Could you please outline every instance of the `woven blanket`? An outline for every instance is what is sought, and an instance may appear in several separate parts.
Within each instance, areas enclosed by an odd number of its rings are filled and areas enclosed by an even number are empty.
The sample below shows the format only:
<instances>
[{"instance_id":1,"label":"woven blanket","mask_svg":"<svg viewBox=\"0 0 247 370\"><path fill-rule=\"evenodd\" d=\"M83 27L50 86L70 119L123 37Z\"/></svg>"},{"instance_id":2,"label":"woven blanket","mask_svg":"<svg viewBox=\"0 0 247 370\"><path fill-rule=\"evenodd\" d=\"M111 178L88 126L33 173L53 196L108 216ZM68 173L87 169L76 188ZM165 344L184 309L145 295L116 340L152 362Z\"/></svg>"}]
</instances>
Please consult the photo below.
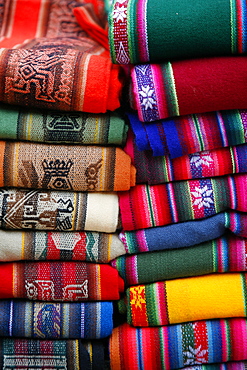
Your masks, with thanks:
<instances>
[{"instance_id":1,"label":"woven blanket","mask_svg":"<svg viewBox=\"0 0 247 370\"><path fill-rule=\"evenodd\" d=\"M120 213L122 222L122 226L124 230L133 230L158 226L208 217L229 209L247 212L247 200L245 194L245 190L247 186L247 174L236 174L238 175L184 181L170 182L166 184L152 185L139 184L125 192L119 192Z\"/></svg>"},{"instance_id":2,"label":"woven blanket","mask_svg":"<svg viewBox=\"0 0 247 370\"><path fill-rule=\"evenodd\" d=\"M227 110L225 111L207 112L207 113L187 115L154 122L144 123L140 121L135 113L128 113L130 125L134 133L136 144L139 150L151 150L154 156L168 155L172 158L174 158L204 150L208 150L222 147L242 144L246 142L247 114L247 110Z\"/></svg>"},{"instance_id":3,"label":"woven blanket","mask_svg":"<svg viewBox=\"0 0 247 370\"><path fill-rule=\"evenodd\" d=\"M107 263L119 256L126 253L123 243L119 239L117 234L92 232L59 232L34 231L0 230L0 261L37 260L61 260L68 261L73 260L100 263Z\"/></svg>"},{"instance_id":4,"label":"woven blanket","mask_svg":"<svg viewBox=\"0 0 247 370\"><path fill-rule=\"evenodd\" d=\"M0 227L4 229L28 229L47 230L76 231L80 230L104 232L109 233L115 232L118 224L118 219L119 209L118 198L115 193L93 192L76 192L48 190L32 190L12 188L8 189L0 188L0 217L1 215Z\"/></svg>"},{"instance_id":5,"label":"woven blanket","mask_svg":"<svg viewBox=\"0 0 247 370\"><path fill-rule=\"evenodd\" d=\"M210 56L245 53L247 49L246 38L246 5L244 1L235 1L225 0L217 2L210 0L202 3L191 0L184 2L180 0L169 0L163 3L158 0L115 0L109 15L109 35L112 59L116 63L124 64L131 63L154 62L175 59L180 59L203 56Z\"/></svg>"},{"instance_id":6,"label":"woven blanket","mask_svg":"<svg viewBox=\"0 0 247 370\"><path fill-rule=\"evenodd\" d=\"M104 147L92 145L83 146L73 145L60 145L22 142L0 141L0 187L16 187L42 189L67 190L76 191L117 191L126 190L135 185L135 169L131 163L131 159L121 148L105 146Z\"/></svg>"},{"instance_id":7,"label":"woven blanket","mask_svg":"<svg viewBox=\"0 0 247 370\"><path fill-rule=\"evenodd\" d=\"M4 2L0 19L1 32L0 75L2 81L0 91L0 101L23 106L70 111L83 111L93 113L103 113L109 110L116 110L120 105L119 99L122 87L119 66L112 65L109 54L103 47L88 37L78 24L73 13L73 8L85 2L72 0L69 4L66 0L44 1L40 0L26 1L18 0L14 2L8 1Z\"/></svg>"},{"instance_id":8,"label":"woven blanket","mask_svg":"<svg viewBox=\"0 0 247 370\"><path fill-rule=\"evenodd\" d=\"M185 248L180 248L129 255L120 256L111 262L111 265L117 269L120 275L125 280L125 285L129 286L137 284L142 284L154 282L162 280L202 275L218 272L235 272L246 271L246 261L247 239L234 236L228 233L220 238L215 239L199 244Z\"/></svg>"},{"instance_id":9,"label":"woven blanket","mask_svg":"<svg viewBox=\"0 0 247 370\"><path fill-rule=\"evenodd\" d=\"M0 298L25 298L31 300L54 301L78 301L117 300L124 288L124 284L116 269L107 264L99 264L83 262L66 262L52 261L50 262L10 262L0 263L0 275L2 283L0 290Z\"/></svg>"},{"instance_id":10,"label":"woven blanket","mask_svg":"<svg viewBox=\"0 0 247 370\"><path fill-rule=\"evenodd\" d=\"M46 340L17 338L0 338L0 367L3 369L11 369L19 370L28 369L67 370L105 370L107 362L105 358L104 348L104 344L103 340L68 340Z\"/></svg>"},{"instance_id":11,"label":"woven blanket","mask_svg":"<svg viewBox=\"0 0 247 370\"><path fill-rule=\"evenodd\" d=\"M146 122L153 121L170 117L198 113L222 110L242 109L246 109L247 105L246 91L247 87L247 56L232 56L228 57L199 58L187 60L181 60L159 64L141 64L132 67L131 77L133 100L133 106L138 112L139 120Z\"/></svg>"},{"instance_id":12,"label":"woven blanket","mask_svg":"<svg viewBox=\"0 0 247 370\"><path fill-rule=\"evenodd\" d=\"M113 302L89 302L81 303L77 302L63 303L41 302L35 302L24 300L11 300L0 300L0 337L18 337L48 339L59 339L76 338L95 339L107 337L112 333L113 325Z\"/></svg>"},{"instance_id":13,"label":"woven blanket","mask_svg":"<svg viewBox=\"0 0 247 370\"><path fill-rule=\"evenodd\" d=\"M246 360L247 356L247 323L246 319L238 318L233 318L235 319L198 321L187 323L160 327L138 328L131 327L126 323L114 329L110 341L110 348L111 370L139 370L144 369L167 370L178 369L185 366L210 364L231 361L239 361Z\"/></svg>"},{"instance_id":14,"label":"woven blanket","mask_svg":"<svg viewBox=\"0 0 247 370\"><path fill-rule=\"evenodd\" d=\"M247 365L247 361L238 361L234 362L226 362L214 364L206 364L187 366L183 368L186 370L245 370Z\"/></svg>"},{"instance_id":15,"label":"woven blanket","mask_svg":"<svg viewBox=\"0 0 247 370\"><path fill-rule=\"evenodd\" d=\"M92 144L99 145L116 145L121 146L125 144L128 127L124 120L120 116L117 112L108 112L104 114L72 113L58 111L34 110L29 110L22 107L9 106L0 104L0 139L10 139L23 141L44 142L57 143L64 142L76 144L88 145Z\"/></svg>"},{"instance_id":16,"label":"woven blanket","mask_svg":"<svg viewBox=\"0 0 247 370\"><path fill-rule=\"evenodd\" d=\"M226 212L222 212L206 218L190 221L177 223L163 226L147 228L134 231L122 231L119 233L119 237L122 242L127 253L131 254L177 248L188 247L208 241L219 237L229 230L240 237L247 238L247 214L242 212L228 211Z\"/></svg>"},{"instance_id":17,"label":"woven blanket","mask_svg":"<svg viewBox=\"0 0 247 370\"><path fill-rule=\"evenodd\" d=\"M126 291L127 322L135 326L155 326L173 324L198 320L233 317L246 317L246 289L247 273L234 273L211 274L200 276L160 281L154 283L137 285L129 287Z\"/></svg>"},{"instance_id":18,"label":"woven blanket","mask_svg":"<svg viewBox=\"0 0 247 370\"><path fill-rule=\"evenodd\" d=\"M151 185L159 184L172 181L186 180L198 178L202 178L220 176L237 173L247 173L247 143L240 145L209 150L195 153L171 159L168 155L164 156L153 156L150 151L140 151L136 146L131 133L128 137L127 143L124 149L126 153L130 156L136 169L136 183L147 183Z\"/></svg>"}]
</instances>

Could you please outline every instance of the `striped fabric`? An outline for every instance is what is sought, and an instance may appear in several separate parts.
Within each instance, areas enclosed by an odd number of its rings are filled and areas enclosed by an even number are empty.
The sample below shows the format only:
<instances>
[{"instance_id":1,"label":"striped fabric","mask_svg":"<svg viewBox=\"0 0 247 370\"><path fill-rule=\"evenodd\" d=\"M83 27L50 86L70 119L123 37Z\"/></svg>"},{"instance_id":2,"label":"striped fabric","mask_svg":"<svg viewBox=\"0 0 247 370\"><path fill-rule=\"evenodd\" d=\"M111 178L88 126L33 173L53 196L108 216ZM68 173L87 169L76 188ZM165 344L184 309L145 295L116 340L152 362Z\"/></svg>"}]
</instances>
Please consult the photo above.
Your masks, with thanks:
<instances>
[{"instance_id":1,"label":"striped fabric","mask_svg":"<svg viewBox=\"0 0 247 370\"><path fill-rule=\"evenodd\" d=\"M130 124L135 136L135 141L139 150L151 150L154 156L169 155L172 159L180 156L202 151L242 144L246 142L247 114L247 110L227 110L225 111L207 112L199 114L194 114L172 118L154 122L144 123L140 121L135 113L128 113Z\"/></svg>"},{"instance_id":2,"label":"striped fabric","mask_svg":"<svg viewBox=\"0 0 247 370\"><path fill-rule=\"evenodd\" d=\"M60 231L54 232L23 230L0 230L0 261L37 260L61 260L68 261L72 260L83 261L98 263L107 263L119 256L126 253L124 246L118 237L118 234L114 233L82 232L64 232Z\"/></svg>"},{"instance_id":3,"label":"striped fabric","mask_svg":"<svg viewBox=\"0 0 247 370\"><path fill-rule=\"evenodd\" d=\"M184 60L180 60L158 64L141 64L133 66L131 70L131 82L130 99L134 109L138 111L138 116L141 121L146 122L177 116L214 111L223 110L246 109L247 101L245 92L247 88L247 68L246 66L247 56L221 56L223 57L199 58Z\"/></svg>"},{"instance_id":4,"label":"striped fabric","mask_svg":"<svg viewBox=\"0 0 247 370\"><path fill-rule=\"evenodd\" d=\"M195 57L245 53L247 49L246 16L247 9L246 2L242 0L223 0L218 3L213 0L209 0L203 3L196 3L192 0L185 2L177 0L168 0L164 4L157 0L115 0L109 14L109 35L112 60L116 63L125 64L129 63L156 62L173 59L182 59ZM217 14L221 14L220 19Z\"/></svg>"},{"instance_id":5,"label":"striped fabric","mask_svg":"<svg viewBox=\"0 0 247 370\"><path fill-rule=\"evenodd\" d=\"M138 328L131 327L126 323L113 330L113 334L110 339L110 357L112 370L139 370L143 369L172 370L178 369L186 366L199 365L194 369L201 369L201 365L211 364L232 361L239 361L246 360L247 356L247 323L246 319L240 318L227 319L200 321L160 327ZM212 369L225 369L225 367L212 367ZM235 369L227 366L226 369ZM245 369L243 366L237 369Z\"/></svg>"},{"instance_id":6,"label":"striped fabric","mask_svg":"<svg viewBox=\"0 0 247 370\"><path fill-rule=\"evenodd\" d=\"M158 227L154 227L132 231L121 231L118 236L123 243L127 253L132 254L143 252L147 252L170 249L177 248L188 247L208 241L219 237L229 230L241 237L247 238L247 214L242 212L227 211L216 214L210 217L196 220L172 224Z\"/></svg>"},{"instance_id":7,"label":"striped fabric","mask_svg":"<svg viewBox=\"0 0 247 370\"><path fill-rule=\"evenodd\" d=\"M35 302L23 300L0 300L0 337L15 337L49 339L57 339L76 338L95 339L107 337L111 334L113 327L113 306L112 302L61 303L43 302Z\"/></svg>"},{"instance_id":8,"label":"striped fabric","mask_svg":"<svg viewBox=\"0 0 247 370\"><path fill-rule=\"evenodd\" d=\"M247 305L246 298L246 289L247 273L224 273L222 274L211 274L200 276L160 281L154 283L137 285L129 287L126 291L127 322L135 326L158 326L201 320L234 317L246 317L246 309Z\"/></svg>"},{"instance_id":9,"label":"striped fabric","mask_svg":"<svg viewBox=\"0 0 247 370\"><path fill-rule=\"evenodd\" d=\"M229 362L213 364L207 364L187 366L183 368L186 370L246 370L247 365L247 361L237 361L235 362Z\"/></svg>"},{"instance_id":10,"label":"striped fabric","mask_svg":"<svg viewBox=\"0 0 247 370\"><path fill-rule=\"evenodd\" d=\"M0 367L5 370L10 369L16 370L31 369L66 370L104 370L107 363L105 356L103 340L80 340L76 339L62 340L29 339L17 338L0 338Z\"/></svg>"},{"instance_id":11,"label":"striped fabric","mask_svg":"<svg viewBox=\"0 0 247 370\"><path fill-rule=\"evenodd\" d=\"M119 210L117 193L97 192L76 192L48 190L32 190L12 188L8 189L0 188L0 208L1 220L0 227L4 229L34 229L41 230L74 231L84 230L110 233L115 232L118 224L118 216Z\"/></svg>"},{"instance_id":12,"label":"striped fabric","mask_svg":"<svg viewBox=\"0 0 247 370\"><path fill-rule=\"evenodd\" d=\"M59 143L70 143L84 145L88 145L92 144L99 145L116 145L121 146L125 144L128 127L123 118L116 112L108 112L104 114L72 113L58 111L32 110L28 110L21 107L10 106L0 104L0 138L8 140L10 139L24 141Z\"/></svg>"},{"instance_id":13,"label":"striped fabric","mask_svg":"<svg viewBox=\"0 0 247 370\"><path fill-rule=\"evenodd\" d=\"M63 190L80 191L117 191L126 190L135 185L135 169L131 163L130 157L121 149L117 147L100 146L86 145L88 146L68 145L60 145L22 142L0 141L0 187L19 187L26 188Z\"/></svg>"},{"instance_id":14,"label":"striped fabric","mask_svg":"<svg viewBox=\"0 0 247 370\"><path fill-rule=\"evenodd\" d=\"M222 176L237 173L247 173L247 144L204 151L191 154L172 159L168 156L161 156L153 157L150 151L139 151L130 135L125 148L126 153L129 154L136 169L136 183L147 183L151 185L159 184L167 182L194 179L200 179L208 177Z\"/></svg>"},{"instance_id":15,"label":"striped fabric","mask_svg":"<svg viewBox=\"0 0 247 370\"><path fill-rule=\"evenodd\" d=\"M153 185L137 185L127 192L119 192L120 213L122 222L122 226L124 230L133 230L159 226L208 217L229 209L247 212L247 200L245 192L247 185L247 178L246 174L238 174L230 176L173 182L165 184Z\"/></svg>"},{"instance_id":16,"label":"striped fabric","mask_svg":"<svg viewBox=\"0 0 247 370\"><path fill-rule=\"evenodd\" d=\"M246 263L247 239L234 236L227 234L222 237L199 244L185 248L180 248L129 255L121 256L112 261L112 266L116 268L127 286L149 283L167 279L173 279L208 274L218 272L235 272L246 271Z\"/></svg>"},{"instance_id":17,"label":"striped fabric","mask_svg":"<svg viewBox=\"0 0 247 370\"><path fill-rule=\"evenodd\" d=\"M119 276L117 270L107 264L98 264L83 262L70 262L51 261L47 262L6 262L0 264L0 276L2 283L0 290L0 298L23 298L31 300L54 301L78 301L117 300L124 288L123 280Z\"/></svg>"}]
</instances>

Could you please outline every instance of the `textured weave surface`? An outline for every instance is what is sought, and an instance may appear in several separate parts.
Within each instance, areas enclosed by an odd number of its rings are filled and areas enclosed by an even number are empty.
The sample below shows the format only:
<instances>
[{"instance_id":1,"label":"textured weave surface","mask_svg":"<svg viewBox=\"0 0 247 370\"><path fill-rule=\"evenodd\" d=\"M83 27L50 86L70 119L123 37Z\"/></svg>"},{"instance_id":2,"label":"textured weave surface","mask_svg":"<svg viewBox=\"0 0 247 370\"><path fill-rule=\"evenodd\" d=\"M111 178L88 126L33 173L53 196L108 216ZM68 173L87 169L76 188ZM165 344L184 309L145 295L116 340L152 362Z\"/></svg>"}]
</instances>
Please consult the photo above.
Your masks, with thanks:
<instances>
[{"instance_id":1,"label":"textured weave surface","mask_svg":"<svg viewBox=\"0 0 247 370\"><path fill-rule=\"evenodd\" d=\"M164 226L149 228L133 231L120 231L119 236L120 240L123 242L126 252L130 254L153 251L177 248L188 247L208 241L220 237L228 230L241 237L247 238L247 214L242 212L227 211L229 212L222 212L210 217L202 219L172 224Z\"/></svg>"},{"instance_id":2,"label":"textured weave surface","mask_svg":"<svg viewBox=\"0 0 247 370\"><path fill-rule=\"evenodd\" d=\"M153 252L143 253L132 255L121 256L112 262L112 266L116 268L127 285L131 285L149 283L167 279L171 279L208 274L218 272L228 272L246 271L246 263L247 239L234 236L227 234L225 236L187 248L179 248Z\"/></svg>"},{"instance_id":3,"label":"textured weave surface","mask_svg":"<svg viewBox=\"0 0 247 370\"><path fill-rule=\"evenodd\" d=\"M176 58L182 59L190 57L206 56L210 55L239 54L246 52L247 47L246 40L246 5L245 1L229 0L218 1L210 0L204 2L189 0L185 2L181 0L170 0L163 2L156 0L115 0L109 15L109 35L112 59L116 63L125 64L130 63L153 62Z\"/></svg>"},{"instance_id":4,"label":"textured weave surface","mask_svg":"<svg viewBox=\"0 0 247 370\"><path fill-rule=\"evenodd\" d=\"M177 369L186 366L193 365L210 364L231 361L239 361L247 359L247 323L246 319L236 318L235 319L198 321L183 324L149 328L134 328L126 324L114 329L110 341L110 348L111 368L120 370L131 369L129 370L150 369L164 370Z\"/></svg>"},{"instance_id":5,"label":"textured weave surface","mask_svg":"<svg viewBox=\"0 0 247 370\"><path fill-rule=\"evenodd\" d=\"M88 232L59 232L34 231L0 230L0 261L36 260L61 260L68 261L72 260L93 262L98 263L106 263L119 256L126 253L123 243L119 239L117 234L106 233Z\"/></svg>"},{"instance_id":6,"label":"textured weave surface","mask_svg":"<svg viewBox=\"0 0 247 370\"><path fill-rule=\"evenodd\" d=\"M123 281L119 276L117 270L108 265L98 264L83 262L65 262L54 261L50 262L20 262L12 263L8 262L0 264L0 274L2 285L0 288L0 298L25 298L31 300L54 301L84 301L107 300L114 300L119 299L119 294L124 290Z\"/></svg>"},{"instance_id":7,"label":"textured weave surface","mask_svg":"<svg viewBox=\"0 0 247 370\"><path fill-rule=\"evenodd\" d=\"M135 113L128 113L130 124L135 136L135 141L139 150L152 150L153 155L157 156L168 155L172 158L174 158L204 150L208 150L228 146L242 144L246 142L247 114L247 110L227 110L225 111L219 111L187 115L154 122L144 123L140 121Z\"/></svg>"},{"instance_id":8,"label":"textured weave surface","mask_svg":"<svg viewBox=\"0 0 247 370\"><path fill-rule=\"evenodd\" d=\"M129 154L136 169L136 183L147 183L151 185L174 181L220 176L237 173L247 173L247 144L229 147L219 148L182 156L177 158L171 159L168 155L164 156L156 156L154 157L150 151L142 151L138 150L130 134L129 136L125 148L126 153Z\"/></svg>"},{"instance_id":9,"label":"textured weave surface","mask_svg":"<svg viewBox=\"0 0 247 370\"><path fill-rule=\"evenodd\" d=\"M122 146L126 140L126 135L128 128L124 120L115 112L108 112L104 114L92 114L76 112L72 113L58 111L32 110L25 109L22 107L9 106L2 104L0 106L0 139L10 139L23 141L44 142L56 143L63 142L86 145L94 144L99 145L117 145Z\"/></svg>"},{"instance_id":10,"label":"textured weave surface","mask_svg":"<svg viewBox=\"0 0 247 370\"><path fill-rule=\"evenodd\" d=\"M34 302L30 301L8 300L0 300L0 333L1 337L18 337L46 339L73 338L97 339L106 337L111 334L113 327L113 306L112 302L94 302L78 303L74 302L68 303Z\"/></svg>"},{"instance_id":11,"label":"textured weave surface","mask_svg":"<svg viewBox=\"0 0 247 370\"><path fill-rule=\"evenodd\" d=\"M105 370L105 363L104 344L102 340L93 340L89 341L85 340L47 340L15 338L0 338L0 365L2 369L7 370L39 369L56 370Z\"/></svg>"},{"instance_id":12,"label":"textured weave surface","mask_svg":"<svg viewBox=\"0 0 247 370\"><path fill-rule=\"evenodd\" d=\"M145 185L141 184L137 185L127 192L119 192L119 200L122 225L124 230L133 230L170 224L185 221L207 217L229 209L247 212L247 202L245 194L245 190L247 185L247 178L246 174L236 174L238 175L183 181L171 182L166 184L152 185Z\"/></svg>"},{"instance_id":13,"label":"textured weave surface","mask_svg":"<svg viewBox=\"0 0 247 370\"><path fill-rule=\"evenodd\" d=\"M129 287L126 291L127 322L135 326L155 326L173 324L198 320L233 317L246 317L246 273L224 273L222 274L210 274L202 276L190 277L170 280L166 280L148 284L137 285Z\"/></svg>"},{"instance_id":14,"label":"textured weave surface","mask_svg":"<svg viewBox=\"0 0 247 370\"><path fill-rule=\"evenodd\" d=\"M92 192L73 192L49 190L44 191L20 189L13 188L7 189L0 189L1 228L12 229L22 229L52 230L69 231L80 230L106 232L115 232L118 222L118 199L116 193Z\"/></svg>"},{"instance_id":15,"label":"textured weave surface","mask_svg":"<svg viewBox=\"0 0 247 370\"><path fill-rule=\"evenodd\" d=\"M247 67L247 56L232 56L228 57L199 58L187 60L181 60L159 64L142 64L134 66L131 73L132 79L133 98L134 100L133 106L138 112L139 119L144 122L153 121L170 117L198 113L221 110L246 109L247 101L245 92L247 87Z\"/></svg>"},{"instance_id":16,"label":"textured weave surface","mask_svg":"<svg viewBox=\"0 0 247 370\"><path fill-rule=\"evenodd\" d=\"M20 142L0 141L0 187L19 187L26 188L83 191L117 191L126 190L135 185L135 169L131 164L131 159L123 150L117 147L113 147L66 145L60 145Z\"/></svg>"},{"instance_id":17,"label":"textured weave surface","mask_svg":"<svg viewBox=\"0 0 247 370\"><path fill-rule=\"evenodd\" d=\"M68 4L66 0L58 1L26 1L19 0L15 2L5 1L2 17L1 41L0 43L1 51L0 55L1 77L0 101L23 106L62 110L67 111L81 111L93 113L103 113L109 110L116 110L120 105L119 97L122 87L119 77L119 68L111 63L109 53L101 46L87 36L76 21L73 12L74 7L84 3L73 0ZM26 23L30 27L25 27Z\"/></svg>"}]
</instances>

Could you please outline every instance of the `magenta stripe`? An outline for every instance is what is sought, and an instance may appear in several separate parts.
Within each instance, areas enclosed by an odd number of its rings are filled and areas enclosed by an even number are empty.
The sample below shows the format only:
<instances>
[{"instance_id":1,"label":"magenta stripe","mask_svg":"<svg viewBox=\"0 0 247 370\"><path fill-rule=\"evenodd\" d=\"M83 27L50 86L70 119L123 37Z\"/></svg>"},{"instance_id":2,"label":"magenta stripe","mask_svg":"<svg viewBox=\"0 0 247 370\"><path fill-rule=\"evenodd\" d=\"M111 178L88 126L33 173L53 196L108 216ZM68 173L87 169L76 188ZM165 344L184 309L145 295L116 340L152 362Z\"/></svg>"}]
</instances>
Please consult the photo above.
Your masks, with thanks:
<instances>
[{"instance_id":1,"label":"magenta stripe","mask_svg":"<svg viewBox=\"0 0 247 370\"><path fill-rule=\"evenodd\" d=\"M147 33L147 26L146 22L147 16L146 11L147 5L147 1L149 0L140 0L138 1L137 10L137 22L138 28L137 26L138 38L138 43L139 51L138 49L139 54L140 62L144 62L148 60L149 60L148 38Z\"/></svg>"}]
</instances>

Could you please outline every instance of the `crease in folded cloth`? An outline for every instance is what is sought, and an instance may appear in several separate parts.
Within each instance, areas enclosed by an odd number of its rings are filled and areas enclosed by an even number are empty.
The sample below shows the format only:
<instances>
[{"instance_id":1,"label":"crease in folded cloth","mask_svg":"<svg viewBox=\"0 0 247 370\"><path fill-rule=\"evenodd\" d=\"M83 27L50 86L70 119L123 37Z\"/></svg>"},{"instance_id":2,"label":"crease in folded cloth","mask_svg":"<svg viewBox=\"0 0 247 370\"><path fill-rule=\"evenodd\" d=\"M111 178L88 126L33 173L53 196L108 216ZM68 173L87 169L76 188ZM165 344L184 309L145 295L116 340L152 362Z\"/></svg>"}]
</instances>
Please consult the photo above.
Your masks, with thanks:
<instances>
[{"instance_id":1,"label":"crease in folded cloth","mask_svg":"<svg viewBox=\"0 0 247 370\"><path fill-rule=\"evenodd\" d=\"M159 62L172 59L184 59L193 57L241 54L246 52L247 48L246 39L247 39L245 13L246 15L246 5L244 1L237 1L225 0L218 2L211 0L203 3L190 0L184 2L180 0L169 0L164 3L157 0L115 0L108 14L109 24L109 39L111 50L111 56L114 63L127 64L134 64L148 62Z\"/></svg>"},{"instance_id":2,"label":"crease in folded cloth","mask_svg":"<svg viewBox=\"0 0 247 370\"><path fill-rule=\"evenodd\" d=\"M246 345L247 341L246 331L247 325L247 320L243 318L230 318L228 319L205 320L160 327L148 327L136 328L125 323L114 329L110 339L110 363L113 370L120 369L141 370L144 366L148 369L153 368L160 370L164 369L172 370L195 365L195 369L203 369L208 364L215 364L216 369L233 369L243 370L246 362L239 367L227 367L228 361L246 361L247 353ZM219 362L224 362L223 367L216 367ZM215 369L214 365L211 369Z\"/></svg>"},{"instance_id":3,"label":"crease in folded cloth","mask_svg":"<svg viewBox=\"0 0 247 370\"><path fill-rule=\"evenodd\" d=\"M120 275L125 280L125 286L140 284L150 283L163 280L196 276L214 273L237 272L246 271L246 261L247 239L238 237L227 233L219 238L185 248L178 248L128 255L119 256L115 260L111 261L111 265L117 269Z\"/></svg>"},{"instance_id":4,"label":"crease in folded cloth","mask_svg":"<svg viewBox=\"0 0 247 370\"><path fill-rule=\"evenodd\" d=\"M127 321L130 325L143 327L148 326L159 326L201 320L234 317L246 317L246 272L237 272L227 273L209 274L201 276L196 276L159 281L152 283L130 286L126 291L126 299Z\"/></svg>"},{"instance_id":5,"label":"crease in folded cloth","mask_svg":"<svg viewBox=\"0 0 247 370\"><path fill-rule=\"evenodd\" d=\"M121 255L126 253L124 246L119 238L117 233L110 233L83 231L74 232L70 231L65 232L61 231L5 230L0 230L0 261L5 262L9 261L30 260L36 261L41 260L58 260L69 261L73 260L100 263L108 263L113 259Z\"/></svg>"},{"instance_id":6,"label":"crease in folded cloth","mask_svg":"<svg viewBox=\"0 0 247 370\"><path fill-rule=\"evenodd\" d=\"M159 156L168 155L173 158L197 152L241 144L246 143L246 138L247 110L224 110L226 111L207 112L182 116L146 123L142 122L138 119L137 113L132 112L128 112L129 123L135 136L135 142L138 150L150 150L154 156Z\"/></svg>"},{"instance_id":7,"label":"crease in folded cloth","mask_svg":"<svg viewBox=\"0 0 247 370\"><path fill-rule=\"evenodd\" d=\"M1 262L0 275L3 283L0 289L0 298L21 298L30 300L76 302L77 301L105 301L118 300L124 288L124 283L116 270L108 264L101 264L77 261L73 262L66 261L34 261L24 261L20 262Z\"/></svg>"},{"instance_id":8,"label":"crease in folded cloth","mask_svg":"<svg viewBox=\"0 0 247 370\"><path fill-rule=\"evenodd\" d=\"M156 251L170 249L188 247L221 237L221 236L229 231L240 237L247 238L247 214L243 212L228 211L226 212L221 212L212 216L205 218L189 221L176 223L163 226L153 227L130 231L125 231L121 230L118 236L123 243L126 253L131 254Z\"/></svg>"},{"instance_id":9,"label":"crease in folded cloth","mask_svg":"<svg viewBox=\"0 0 247 370\"><path fill-rule=\"evenodd\" d=\"M135 185L135 175L136 171L129 156L120 148L116 147L89 145L85 146L67 145L60 145L37 143L4 141L0 141L0 187L9 187L77 191L109 191L126 190Z\"/></svg>"},{"instance_id":10,"label":"crease in folded cloth","mask_svg":"<svg viewBox=\"0 0 247 370\"><path fill-rule=\"evenodd\" d=\"M112 333L113 327L113 303L108 301L96 302L47 302L39 301L37 302L25 300L13 300L9 299L0 301L0 337L54 339L66 339L70 338L75 339L98 339L107 337Z\"/></svg>"},{"instance_id":11,"label":"crease in folded cloth","mask_svg":"<svg viewBox=\"0 0 247 370\"><path fill-rule=\"evenodd\" d=\"M247 205L245 191L247 184L247 178L246 173L226 176L193 180L171 182L163 184L153 185L139 184L127 191L122 192L118 192L119 200L121 222L123 230L128 231L171 224L186 221L205 218L227 210L234 210L243 212L247 212Z\"/></svg>"},{"instance_id":12,"label":"crease in folded cloth","mask_svg":"<svg viewBox=\"0 0 247 370\"><path fill-rule=\"evenodd\" d=\"M139 64L131 67L131 76L130 101L132 101L132 108L137 110L139 119L144 122L154 121L171 117L199 113L224 110L246 109L247 103L246 95L247 83L247 69L246 64L247 58L244 54L243 56L232 56L204 58L198 58L186 60L179 60L158 64Z\"/></svg>"},{"instance_id":13,"label":"crease in folded cloth","mask_svg":"<svg viewBox=\"0 0 247 370\"><path fill-rule=\"evenodd\" d=\"M117 193L111 192L78 192L68 191L27 189L13 188L0 188L0 204L1 212L0 228L7 229L23 229L59 231L94 231L111 233L116 231L119 221L119 205Z\"/></svg>"}]
</instances>

